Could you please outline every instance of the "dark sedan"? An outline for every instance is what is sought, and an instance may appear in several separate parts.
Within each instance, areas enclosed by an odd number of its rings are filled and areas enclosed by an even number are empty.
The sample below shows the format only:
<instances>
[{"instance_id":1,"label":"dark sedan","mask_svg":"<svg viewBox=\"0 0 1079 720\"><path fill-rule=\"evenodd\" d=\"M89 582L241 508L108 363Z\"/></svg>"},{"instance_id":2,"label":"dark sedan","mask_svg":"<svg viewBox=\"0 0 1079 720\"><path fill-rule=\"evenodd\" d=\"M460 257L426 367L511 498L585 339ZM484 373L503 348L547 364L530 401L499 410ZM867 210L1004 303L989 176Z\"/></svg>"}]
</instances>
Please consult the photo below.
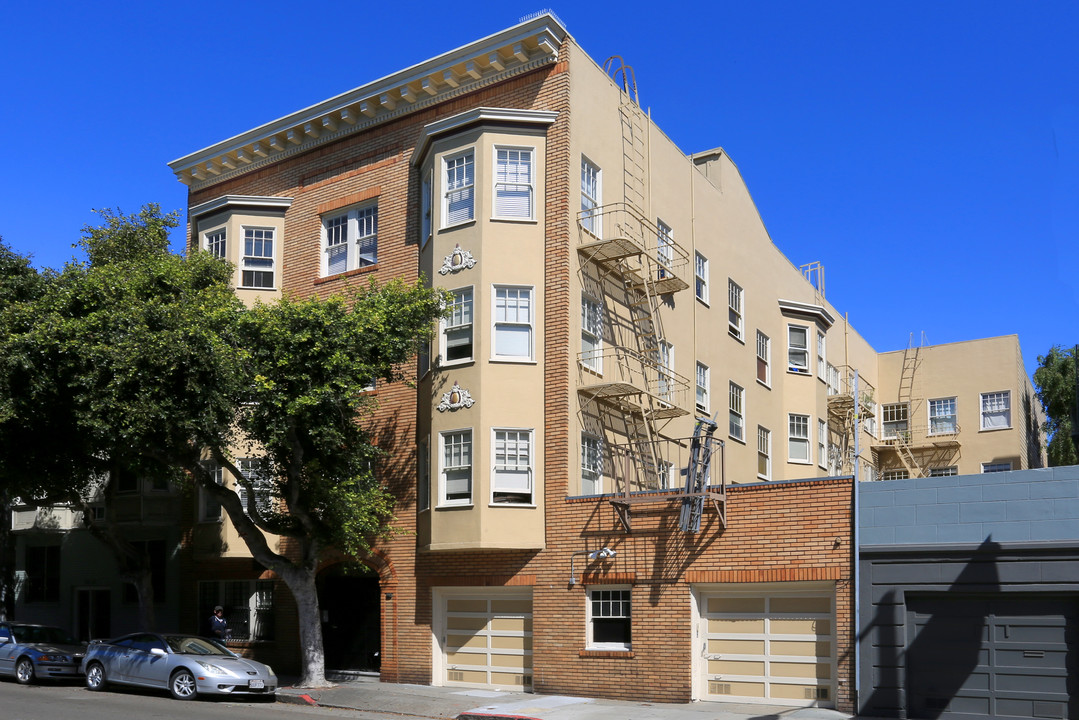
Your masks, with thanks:
<instances>
[{"instance_id":1,"label":"dark sedan","mask_svg":"<svg viewBox=\"0 0 1079 720\"><path fill-rule=\"evenodd\" d=\"M175 699L190 700L201 694L224 695L238 694L273 697L279 684L271 668L261 663L240 657L216 641L192 635L148 633L135 633L108 640L93 640L88 646L82 666L88 690L100 691L111 683L169 690Z\"/></svg>"},{"instance_id":2,"label":"dark sedan","mask_svg":"<svg viewBox=\"0 0 1079 720\"><path fill-rule=\"evenodd\" d=\"M19 683L28 684L38 679L74 678L80 676L80 665L86 646L73 638L69 633L57 627L17 623L0 623L0 675L14 676Z\"/></svg>"}]
</instances>

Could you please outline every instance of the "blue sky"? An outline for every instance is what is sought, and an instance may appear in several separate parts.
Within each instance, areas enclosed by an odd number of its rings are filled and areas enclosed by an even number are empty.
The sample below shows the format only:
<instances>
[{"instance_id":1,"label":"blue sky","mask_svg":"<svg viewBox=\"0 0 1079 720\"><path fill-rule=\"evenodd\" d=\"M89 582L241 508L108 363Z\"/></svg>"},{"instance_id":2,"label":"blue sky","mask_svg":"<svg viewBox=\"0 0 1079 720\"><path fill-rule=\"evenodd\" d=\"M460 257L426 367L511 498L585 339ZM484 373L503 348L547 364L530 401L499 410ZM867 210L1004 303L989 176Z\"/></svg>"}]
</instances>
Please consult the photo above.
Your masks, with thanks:
<instances>
[{"instance_id":1,"label":"blue sky","mask_svg":"<svg viewBox=\"0 0 1079 720\"><path fill-rule=\"evenodd\" d=\"M550 5L596 62L618 53L635 69L641 99L661 128L687 153L723 146L738 164L774 241L796 265L818 260L825 265L828 298L878 351L902 349L912 332L935 344L1018 333L1029 373L1051 345L1079 343L1079 4L1070 0L909 2L774 2L643 3ZM150 201L174 211L186 208L186 191L165 165L171 160L504 28L542 7L474 0L464 13L445 13L445 4L244 2L128 3L18 3L6 9L0 40L5 79L0 96L0 132L5 145L0 175L0 237L41 266L58 267L71 257L82 226L96 221L91 208L118 207L128 214Z\"/></svg>"}]
</instances>

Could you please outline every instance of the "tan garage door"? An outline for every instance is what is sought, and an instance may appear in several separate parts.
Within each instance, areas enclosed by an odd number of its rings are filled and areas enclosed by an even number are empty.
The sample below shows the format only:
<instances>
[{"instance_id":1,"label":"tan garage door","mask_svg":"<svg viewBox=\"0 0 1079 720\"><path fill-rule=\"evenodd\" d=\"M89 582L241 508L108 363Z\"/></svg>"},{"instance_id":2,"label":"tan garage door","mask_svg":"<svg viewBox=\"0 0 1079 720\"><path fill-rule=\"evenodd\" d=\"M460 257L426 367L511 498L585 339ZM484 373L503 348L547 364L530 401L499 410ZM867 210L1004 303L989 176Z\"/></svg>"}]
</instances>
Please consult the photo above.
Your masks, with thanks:
<instances>
[{"instance_id":1,"label":"tan garage door","mask_svg":"<svg viewBox=\"0 0 1079 720\"><path fill-rule=\"evenodd\" d=\"M835 629L832 593L827 591L805 592L786 590L769 592L702 593L702 618L704 642L704 698L717 701L760 702L775 704L834 707L835 693Z\"/></svg>"},{"instance_id":2,"label":"tan garage door","mask_svg":"<svg viewBox=\"0 0 1079 720\"><path fill-rule=\"evenodd\" d=\"M443 598L444 616L444 634L443 643L445 684L517 690L530 690L532 683L532 602L530 593L491 595L448 595Z\"/></svg>"}]
</instances>

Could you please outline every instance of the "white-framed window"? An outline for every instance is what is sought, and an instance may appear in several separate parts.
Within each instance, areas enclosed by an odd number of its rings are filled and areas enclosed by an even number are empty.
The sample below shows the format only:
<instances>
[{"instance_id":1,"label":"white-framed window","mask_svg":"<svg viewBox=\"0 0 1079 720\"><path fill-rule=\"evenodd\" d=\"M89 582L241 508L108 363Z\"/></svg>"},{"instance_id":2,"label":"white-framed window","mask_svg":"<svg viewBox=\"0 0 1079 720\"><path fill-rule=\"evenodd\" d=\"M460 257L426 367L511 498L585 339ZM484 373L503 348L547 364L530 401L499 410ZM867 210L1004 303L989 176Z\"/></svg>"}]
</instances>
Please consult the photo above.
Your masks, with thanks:
<instances>
[{"instance_id":1,"label":"white-framed window","mask_svg":"<svg viewBox=\"0 0 1079 720\"><path fill-rule=\"evenodd\" d=\"M443 158L444 182L442 217L442 227L448 227L471 221L475 218L475 180L474 151L468 150Z\"/></svg>"},{"instance_id":2,"label":"white-framed window","mask_svg":"<svg viewBox=\"0 0 1079 720\"><path fill-rule=\"evenodd\" d=\"M744 341L744 290L730 278L728 282L729 312L729 334L740 341Z\"/></svg>"},{"instance_id":3,"label":"white-framed window","mask_svg":"<svg viewBox=\"0 0 1079 720\"><path fill-rule=\"evenodd\" d=\"M471 361L473 357L473 287L467 287L450 291L452 297L449 302L449 313L442 321L442 365Z\"/></svg>"},{"instance_id":4,"label":"white-framed window","mask_svg":"<svg viewBox=\"0 0 1079 720\"><path fill-rule=\"evenodd\" d=\"M602 355L603 351L603 306L600 301L586 295L581 296L581 362L583 366L597 373L603 373Z\"/></svg>"},{"instance_id":5,"label":"white-framed window","mask_svg":"<svg viewBox=\"0 0 1079 720\"><path fill-rule=\"evenodd\" d=\"M533 291L532 287L494 285L493 290L493 306L492 360L506 360L529 361L533 359L534 335L533 323L534 317Z\"/></svg>"},{"instance_id":6,"label":"white-framed window","mask_svg":"<svg viewBox=\"0 0 1079 720\"><path fill-rule=\"evenodd\" d=\"M788 417L788 460L793 463L810 464L811 460L809 429L810 415L790 413Z\"/></svg>"},{"instance_id":7,"label":"white-framed window","mask_svg":"<svg viewBox=\"0 0 1079 720\"><path fill-rule=\"evenodd\" d=\"M673 344L661 339L658 348L658 394L661 399L669 402L673 400L674 384L675 350Z\"/></svg>"},{"instance_id":8,"label":"white-framed window","mask_svg":"<svg viewBox=\"0 0 1079 720\"><path fill-rule=\"evenodd\" d=\"M1011 428L1010 391L1000 391L998 392L982 393L980 397L981 417L981 430L991 430Z\"/></svg>"},{"instance_id":9,"label":"white-framed window","mask_svg":"<svg viewBox=\"0 0 1079 720\"><path fill-rule=\"evenodd\" d=\"M492 502L496 504L533 504L533 429L492 429Z\"/></svg>"},{"instance_id":10,"label":"white-framed window","mask_svg":"<svg viewBox=\"0 0 1079 720\"><path fill-rule=\"evenodd\" d=\"M817 334L817 373L820 380L827 382L826 338L825 334L818 331Z\"/></svg>"},{"instance_id":11,"label":"white-framed window","mask_svg":"<svg viewBox=\"0 0 1079 720\"><path fill-rule=\"evenodd\" d=\"M589 589L588 616L588 633L587 644L589 649L600 650L630 650L632 638L631 627L631 589L627 587L595 587Z\"/></svg>"},{"instance_id":12,"label":"white-framed window","mask_svg":"<svg viewBox=\"0 0 1079 720\"><path fill-rule=\"evenodd\" d=\"M880 406L877 402L870 402L868 406L869 411L863 421L863 430L876 440L877 437L877 419Z\"/></svg>"},{"instance_id":13,"label":"white-framed window","mask_svg":"<svg viewBox=\"0 0 1079 720\"><path fill-rule=\"evenodd\" d=\"M694 269L695 279L695 295L696 299L707 305L709 301L709 294L708 290L709 264L707 258L699 252L696 252Z\"/></svg>"},{"instance_id":14,"label":"white-framed window","mask_svg":"<svg viewBox=\"0 0 1079 720\"><path fill-rule=\"evenodd\" d=\"M472 429L463 429L440 433L440 504L448 506L453 505L470 505L472 501Z\"/></svg>"},{"instance_id":15,"label":"white-framed window","mask_svg":"<svg viewBox=\"0 0 1079 720\"><path fill-rule=\"evenodd\" d=\"M275 288L274 271L274 251L275 229L263 227L244 227L244 254L241 261L241 287L249 289L271 289Z\"/></svg>"},{"instance_id":16,"label":"white-framed window","mask_svg":"<svg viewBox=\"0 0 1079 720\"><path fill-rule=\"evenodd\" d=\"M599 236L602 232L602 217L597 209L601 204L601 169L582 155L581 170L581 226L594 235Z\"/></svg>"},{"instance_id":17,"label":"white-framed window","mask_svg":"<svg viewBox=\"0 0 1079 720\"><path fill-rule=\"evenodd\" d=\"M818 455L817 462L819 467L827 469L828 461L828 431L827 424L825 420L818 419L817 435L818 445Z\"/></svg>"},{"instance_id":18,"label":"white-framed window","mask_svg":"<svg viewBox=\"0 0 1079 720\"><path fill-rule=\"evenodd\" d=\"M200 487L199 492L199 513L198 518L199 522L220 522L222 518L222 508L218 498ZM215 462L209 461L205 463L207 470L213 477L215 483L220 486L224 485L224 477L223 468Z\"/></svg>"},{"instance_id":19,"label":"white-framed window","mask_svg":"<svg viewBox=\"0 0 1079 720\"><path fill-rule=\"evenodd\" d=\"M378 264L378 211L377 202L368 204L345 211L323 217L322 226L323 259L322 276L328 276Z\"/></svg>"},{"instance_id":20,"label":"white-framed window","mask_svg":"<svg viewBox=\"0 0 1079 720\"><path fill-rule=\"evenodd\" d=\"M892 403L882 405L882 439L887 440L901 438L905 440L910 440L909 423L909 403Z\"/></svg>"},{"instance_id":21,"label":"white-framed window","mask_svg":"<svg viewBox=\"0 0 1079 720\"><path fill-rule=\"evenodd\" d=\"M771 476L771 435L770 430L758 425L757 432L757 439L758 459L757 474L758 478L765 480L769 480Z\"/></svg>"},{"instance_id":22,"label":"white-framed window","mask_svg":"<svg viewBox=\"0 0 1079 720\"><path fill-rule=\"evenodd\" d=\"M1006 472L1012 470L1012 462L997 462L995 463L981 463L981 469L982 473L987 473Z\"/></svg>"},{"instance_id":23,"label":"white-framed window","mask_svg":"<svg viewBox=\"0 0 1079 720\"><path fill-rule=\"evenodd\" d=\"M758 382L767 387L770 387L770 338L759 330L756 333L756 377Z\"/></svg>"},{"instance_id":24,"label":"white-framed window","mask_svg":"<svg viewBox=\"0 0 1079 720\"><path fill-rule=\"evenodd\" d=\"M204 235L204 248L216 258L223 259L227 259L226 228L222 227L209 232Z\"/></svg>"},{"instance_id":25,"label":"white-framed window","mask_svg":"<svg viewBox=\"0 0 1079 720\"><path fill-rule=\"evenodd\" d=\"M581 439L581 495L597 495L603 493L603 442L601 438L582 432Z\"/></svg>"},{"instance_id":26,"label":"white-framed window","mask_svg":"<svg viewBox=\"0 0 1079 720\"><path fill-rule=\"evenodd\" d=\"M534 218L534 174L533 161L534 153L532 148L496 147L494 189L494 218L530 220Z\"/></svg>"},{"instance_id":27,"label":"white-framed window","mask_svg":"<svg viewBox=\"0 0 1079 720\"><path fill-rule=\"evenodd\" d=\"M657 276L659 280L674 274L670 269L673 261L673 229L661 220L657 218L657 253L656 257L659 267Z\"/></svg>"},{"instance_id":28,"label":"white-framed window","mask_svg":"<svg viewBox=\"0 0 1079 720\"><path fill-rule=\"evenodd\" d=\"M214 607L221 605L228 623L229 637L234 641L269 641L275 639L274 615L274 580L215 580L198 582L199 618L210 618ZM211 629L207 627L201 631L207 635L211 634Z\"/></svg>"},{"instance_id":29,"label":"white-framed window","mask_svg":"<svg viewBox=\"0 0 1079 720\"><path fill-rule=\"evenodd\" d=\"M709 409L709 389L710 371L708 366L697 361L696 366L696 409L703 413L708 413Z\"/></svg>"},{"instance_id":30,"label":"white-framed window","mask_svg":"<svg viewBox=\"0 0 1079 720\"><path fill-rule=\"evenodd\" d=\"M250 483L252 488L252 493L239 481L236 485L236 490L245 514L251 516L250 508L255 507L261 517L266 518L273 513L275 503L274 494L274 483L267 466L266 458L239 458L238 467L244 478Z\"/></svg>"},{"instance_id":31,"label":"white-framed window","mask_svg":"<svg viewBox=\"0 0 1079 720\"><path fill-rule=\"evenodd\" d=\"M729 382L729 434L731 438L744 442L744 389L740 386L733 382Z\"/></svg>"},{"instance_id":32,"label":"white-framed window","mask_svg":"<svg viewBox=\"0 0 1079 720\"><path fill-rule=\"evenodd\" d=\"M934 467L928 469L928 477L938 477L955 476L959 474L957 466L945 466L943 467Z\"/></svg>"},{"instance_id":33,"label":"white-framed window","mask_svg":"<svg viewBox=\"0 0 1079 720\"><path fill-rule=\"evenodd\" d=\"M429 436L425 436L417 442L417 509L421 512L429 509L430 505L430 459Z\"/></svg>"},{"instance_id":34,"label":"white-framed window","mask_svg":"<svg viewBox=\"0 0 1079 720\"><path fill-rule=\"evenodd\" d=\"M433 179L431 170L427 170L424 175L421 184L421 248L425 247L426 243L430 240L432 236L433 220L432 216L433 200Z\"/></svg>"},{"instance_id":35,"label":"white-framed window","mask_svg":"<svg viewBox=\"0 0 1079 720\"><path fill-rule=\"evenodd\" d=\"M882 471L879 476L881 481L892 480L902 480L909 479L909 472L905 469L893 469Z\"/></svg>"},{"instance_id":36,"label":"white-framed window","mask_svg":"<svg viewBox=\"0 0 1079 720\"><path fill-rule=\"evenodd\" d=\"M957 397L930 399L928 403L929 419L929 434L956 434L957 430Z\"/></svg>"},{"instance_id":37,"label":"white-framed window","mask_svg":"<svg viewBox=\"0 0 1079 720\"><path fill-rule=\"evenodd\" d=\"M808 360L808 330L807 326L788 324L788 371L806 374L810 372Z\"/></svg>"},{"instance_id":38,"label":"white-framed window","mask_svg":"<svg viewBox=\"0 0 1079 720\"><path fill-rule=\"evenodd\" d=\"M833 396L839 394L840 390L840 376L839 369L830 363L827 363L827 381L828 395Z\"/></svg>"}]
</instances>

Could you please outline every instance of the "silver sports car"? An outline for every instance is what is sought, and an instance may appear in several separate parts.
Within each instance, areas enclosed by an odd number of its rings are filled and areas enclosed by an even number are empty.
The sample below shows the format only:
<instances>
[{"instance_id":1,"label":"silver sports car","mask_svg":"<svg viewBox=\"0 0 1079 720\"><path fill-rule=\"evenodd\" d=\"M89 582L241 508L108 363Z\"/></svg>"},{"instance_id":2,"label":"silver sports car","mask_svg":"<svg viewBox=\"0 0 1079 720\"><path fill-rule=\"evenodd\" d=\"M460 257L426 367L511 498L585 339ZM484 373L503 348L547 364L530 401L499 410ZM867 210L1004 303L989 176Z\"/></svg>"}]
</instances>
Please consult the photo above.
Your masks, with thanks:
<instances>
[{"instance_id":1,"label":"silver sports car","mask_svg":"<svg viewBox=\"0 0 1079 720\"><path fill-rule=\"evenodd\" d=\"M80 675L79 665L86 646L73 638L65 631L57 627L18 623L0 623L0 675L13 675L20 684L29 684L36 679L55 678L74 678Z\"/></svg>"},{"instance_id":2,"label":"silver sports car","mask_svg":"<svg viewBox=\"0 0 1079 720\"><path fill-rule=\"evenodd\" d=\"M216 641L192 635L147 633L133 633L109 640L94 640L89 644L82 665L88 689L97 691L112 683L170 690L175 699L190 700L201 694L248 694L272 697L276 692L278 681L271 668L261 663L238 656Z\"/></svg>"}]
</instances>

